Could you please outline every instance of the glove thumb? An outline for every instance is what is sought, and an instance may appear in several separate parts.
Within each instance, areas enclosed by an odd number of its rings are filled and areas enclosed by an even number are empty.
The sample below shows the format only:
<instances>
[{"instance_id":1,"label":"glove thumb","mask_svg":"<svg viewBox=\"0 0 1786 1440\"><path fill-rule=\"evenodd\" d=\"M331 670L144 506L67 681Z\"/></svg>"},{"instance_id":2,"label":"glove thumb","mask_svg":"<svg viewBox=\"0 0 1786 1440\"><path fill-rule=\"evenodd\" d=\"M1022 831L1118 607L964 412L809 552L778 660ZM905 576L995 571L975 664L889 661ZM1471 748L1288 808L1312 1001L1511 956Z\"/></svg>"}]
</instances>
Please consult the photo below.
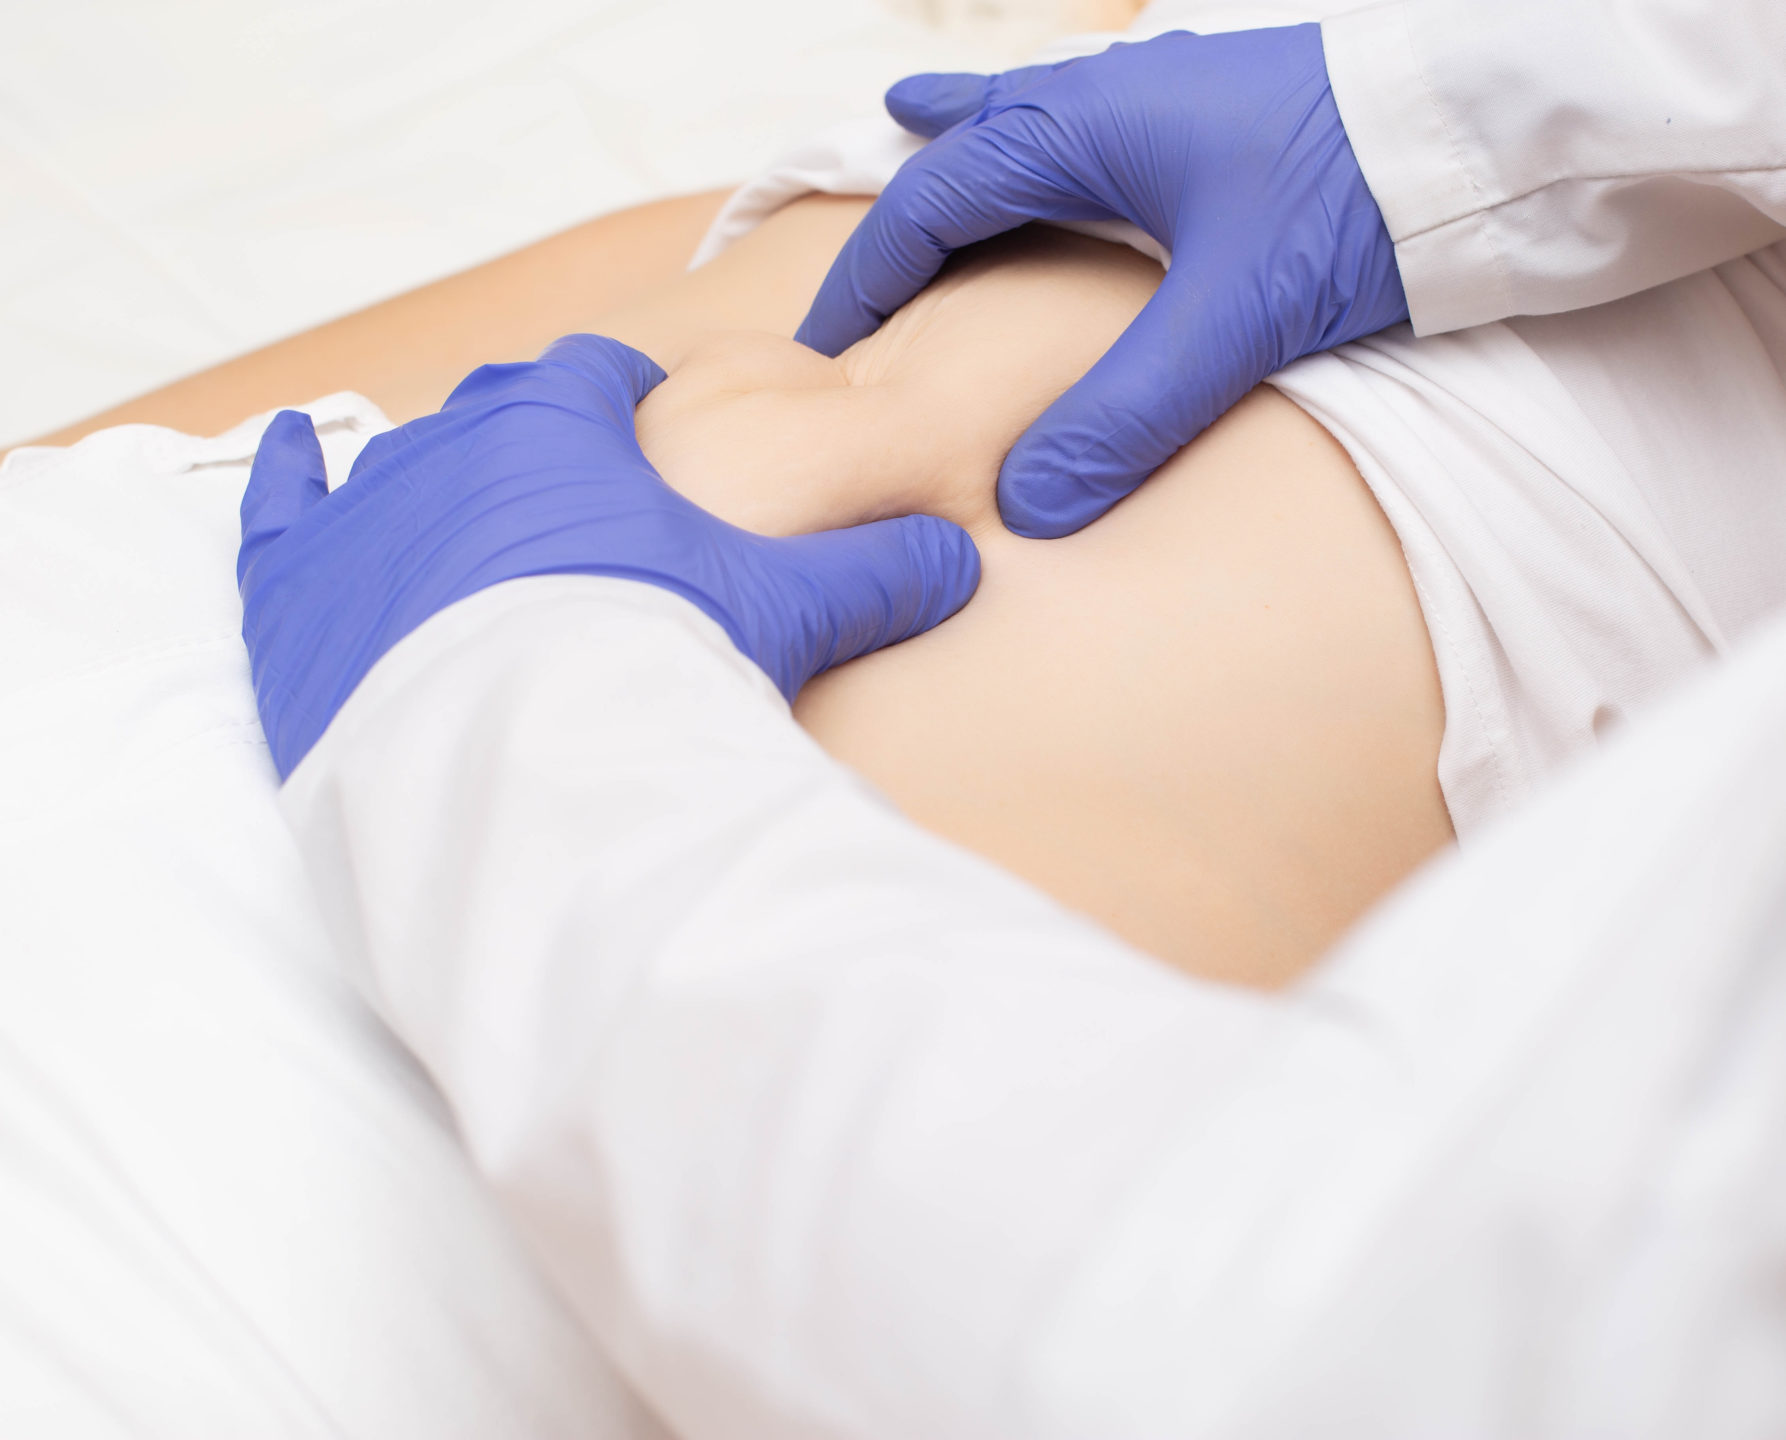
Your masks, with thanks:
<instances>
[{"instance_id":1,"label":"glove thumb","mask_svg":"<svg viewBox=\"0 0 1786 1440\"><path fill-rule=\"evenodd\" d=\"M1002 464L998 487L999 509L1008 529L1027 538L1056 538L1082 529L1131 492L1277 366L1248 329L1173 271L1130 327L1080 381L1059 397L1015 444Z\"/></svg>"},{"instance_id":2,"label":"glove thumb","mask_svg":"<svg viewBox=\"0 0 1786 1440\"><path fill-rule=\"evenodd\" d=\"M915 75L899 81L886 93L885 104L889 113L904 129L930 140L961 123L980 119L988 110L1007 103L1035 83L1073 62L1069 61L1023 67L992 75L969 73L932 73Z\"/></svg>"},{"instance_id":3,"label":"glove thumb","mask_svg":"<svg viewBox=\"0 0 1786 1440\"><path fill-rule=\"evenodd\" d=\"M770 542L795 571L794 583L784 590L798 614L781 617L782 644L766 647L769 674L790 702L809 678L837 664L927 631L965 606L977 587L981 571L978 549L964 528L932 516L916 515Z\"/></svg>"},{"instance_id":4,"label":"glove thumb","mask_svg":"<svg viewBox=\"0 0 1786 1440\"><path fill-rule=\"evenodd\" d=\"M969 73L928 73L907 77L894 84L885 95L885 105L893 119L909 132L931 139L965 120L976 118L987 102L994 77Z\"/></svg>"},{"instance_id":5,"label":"glove thumb","mask_svg":"<svg viewBox=\"0 0 1786 1440\"><path fill-rule=\"evenodd\" d=\"M240 508L242 538L236 570L239 590L243 587L250 571L262 553L329 493L322 451L309 415L302 412L282 409L271 421L259 442Z\"/></svg>"}]
</instances>

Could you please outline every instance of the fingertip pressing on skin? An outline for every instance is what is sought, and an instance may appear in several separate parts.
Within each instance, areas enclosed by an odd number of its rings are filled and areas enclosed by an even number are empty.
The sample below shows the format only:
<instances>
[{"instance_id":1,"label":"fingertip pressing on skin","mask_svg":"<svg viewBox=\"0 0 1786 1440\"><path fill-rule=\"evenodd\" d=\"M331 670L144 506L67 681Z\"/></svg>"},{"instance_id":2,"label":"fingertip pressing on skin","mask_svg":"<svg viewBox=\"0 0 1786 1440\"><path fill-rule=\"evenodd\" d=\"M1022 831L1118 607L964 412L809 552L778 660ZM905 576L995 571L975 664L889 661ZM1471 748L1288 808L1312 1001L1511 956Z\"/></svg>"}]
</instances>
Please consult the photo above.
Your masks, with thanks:
<instances>
[{"instance_id":1,"label":"fingertip pressing on skin","mask_svg":"<svg viewBox=\"0 0 1786 1440\"><path fill-rule=\"evenodd\" d=\"M956 258L937 281L874 332L833 360L779 335L756 331L718 332L700 340L638 411L639 438L645 453L671 486L727 521L767 535L797 534L921 512L946 518L986 541L1003 534L994 494L1001 463L1035 416L1116 338L1122 308L1139 309L1157 281L1158 269L1138 257L1073 313L1051 319L1071 337L1070 345L1028 346L1010 334L1011 316L1032 314L1034 289L1108 255L1104 242L1047 234L1017 234ZM1114 287L1127 297L1117 306L1105 292Z\"/></svg>"},{"instance_id":2,"label":"fingertip pressing on skin","mask_svg":"<svg viewBox=\"0 0 1786 1440\"><path fill-rule=\"evenodd\" d=\"M702 339L637 410L637 431L644 454L671 487L730 523L770 536L807 533L915 513L937 514L982 535L993 518L990 489L998 457L977 432L984 424L942 423L959 408L932 393L938 381L935 365L901 363L912 356L935 306L919 304L904 310L880 331L833 360L779 336L761 332L719 332Z\"/></svg>"}]
</instances>

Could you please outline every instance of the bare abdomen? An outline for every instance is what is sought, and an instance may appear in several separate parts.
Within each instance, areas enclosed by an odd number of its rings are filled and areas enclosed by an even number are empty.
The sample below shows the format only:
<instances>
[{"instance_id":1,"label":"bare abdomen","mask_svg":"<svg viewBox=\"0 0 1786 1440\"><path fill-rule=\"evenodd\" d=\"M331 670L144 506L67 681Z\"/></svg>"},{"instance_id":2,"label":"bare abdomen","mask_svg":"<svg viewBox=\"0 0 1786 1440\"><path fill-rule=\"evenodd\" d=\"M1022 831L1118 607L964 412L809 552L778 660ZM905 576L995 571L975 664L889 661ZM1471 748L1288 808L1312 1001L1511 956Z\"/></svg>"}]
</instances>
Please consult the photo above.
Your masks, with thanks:
<instances>
[{"instance_id":1,"label":"bare abdomen","mask_svg":"<svg viewBox=\"0 0 1786 1440\"><path fill-rule=\"evenodd\" d=\"M1444 716L1431 647L1396 536L1342 449L1311 418L1273 391L1259 390L1097 525L1061 541L1027 541L996 530L980 536L986 578L971 606L935 632L818 677L798 699L797 718L833 755L861 772L918 823L1005 866L1153 954L1200 975L1269 986L1299 975L1368 905L1452 837L1435 772Z\"/></svg>"}]
</instances>

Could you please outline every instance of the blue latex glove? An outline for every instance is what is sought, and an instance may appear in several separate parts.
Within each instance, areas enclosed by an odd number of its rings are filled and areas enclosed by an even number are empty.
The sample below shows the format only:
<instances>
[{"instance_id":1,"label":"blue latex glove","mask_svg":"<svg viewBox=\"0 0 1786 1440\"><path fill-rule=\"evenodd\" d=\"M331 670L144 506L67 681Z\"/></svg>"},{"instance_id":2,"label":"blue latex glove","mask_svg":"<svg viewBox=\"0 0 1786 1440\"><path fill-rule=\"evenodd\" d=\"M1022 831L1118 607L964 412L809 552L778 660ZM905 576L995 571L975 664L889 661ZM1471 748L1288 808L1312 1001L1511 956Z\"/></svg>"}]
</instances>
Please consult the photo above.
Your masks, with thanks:
<instances>
[{"instance_id":1,"label":"blue latex glove","mask_svg":"<svg viewBox=\"0 0 1786 1440\"><path fill-rule=\"evenodd\" d=\"M237 570L257 705L278 771L289 776L378 658L436 612L486 587L518 577L556 573L621 576L671 589L707 612L790 699L808 678L827 667L926 630L965 604L979 581L979 554L964 530L938 518L915 516L813 535L770 539L729 526L669 489L646 461L634 437L634 405L664 377L656 363L616 341L573 335L553 344L536 363L484 366L459 385L441 411L371 440L340 490L328 494L321 450L307 415L285 410L269 426L256 455L241 509L243 535Z\"/></svg>"},{"instance_id":2,"label":"blue latex glove","mask_svg":"<svg viewBox=\"0 0 1786 1440\"><path fill-rule=\"evenodd\" d=\"M1263 379L1291 361L1408 318L1390 235L1353 155L1330 90L1318 25L1207 36L1176 32L1065 63L993 75L923 75L902 81L888 93L887 108L905 128L935 139L901 169L840 253L798 335L804 343L833 356L874 329L933 276L951 250L1035 220L1128 220L1171 251L1172 267L1156 296L1090 373L1052 405L1010 451L999 477L999 508L1012 531L1037 538L1067 534L1094 520Z\"/></svg>"}]
</instances>

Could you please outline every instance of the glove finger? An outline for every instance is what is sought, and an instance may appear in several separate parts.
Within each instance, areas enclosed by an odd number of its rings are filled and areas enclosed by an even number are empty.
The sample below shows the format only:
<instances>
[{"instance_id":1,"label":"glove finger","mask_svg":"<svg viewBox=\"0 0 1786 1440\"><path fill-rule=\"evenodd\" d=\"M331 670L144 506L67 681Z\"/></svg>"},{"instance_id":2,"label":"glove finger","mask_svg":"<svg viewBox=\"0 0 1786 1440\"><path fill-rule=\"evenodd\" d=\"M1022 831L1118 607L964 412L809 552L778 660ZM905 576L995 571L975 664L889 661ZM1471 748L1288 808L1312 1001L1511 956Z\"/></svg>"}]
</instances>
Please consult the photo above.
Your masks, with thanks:
<instances>
[{"instance_id":1,"label":"glove finger","mask_svg":"<svg viewBox=\"0 0 1786 1440\"><path fill-rule=\"evenodd\" d=\"M947 133L914 156L899 171L847 241L831 267L795 339L821 353L834 356L872 332L934 276L954 249L997 235L1035 219L1089 218L1093 211L1039 146L1031 124L1013 113Z\"/></svg>"},{"instance_id":2,"label":"glove finger","mask_svg":"<svg viewBox=\"0 0 1786 1440\"><path fill-rule=\"evenodd\" d=\"M957 124L977 118L986 103L993 76L973 73L929 73L910 76L895 83L885 94L885 107L893 119L909 132L931 140Z\"/></svg>"},{"instance_id":3,"label":"glove finger","mask_svg":"<svg viewBox=\"0 0 1786 1440\"><path fill-rule=\"evenodd\" d=\"M999 509L1009 529L1028 538L1054 538L1077 531L1105 513L1277 367L1273 355L1253 338L1262 331L1245 316L1239 290L1218 285L1192 286L1176 265L1149 304L1089 373L1053 403L1011 449L1002 466L998 486Z\"/></svg>"},{"instance_id":4,"label":"glove finger","mask_svg":"<svg viewBox=\"0 0 1786 1440\"><path fill-rule=\"evenodd\" d=\"M611 337L580 333L564 336L550 344L540 356L539 364L567 369L596 385L608 396L624 406L628 413L665 378L665 370L647 355Z\"/></svg>"},{"instance_id":5,"label":"glove finger","mask_svg":"<svg viewBox=\"0 0 1786 1440\"><path fill-rule=\"evenodd\" d=\"M1072 61L1023 67L992 75L969 73L934 73L914 75L897 82L887 93L884 102L890 115L906 130L931 140L959 124L980 120L988 109L1008 102L1015 96Z\"/></svg>"},{"instance_id":6,"label":"glove finger","mask_svg":"<svg viewBox=\"0 0 1786 1440\"><path fill-rule=\"evenodd\" d=\"M588 411L592 397L598 412L612 422L632 426L632 410L664 380L663 365L615 339L581 333L556 339L531 363L482 364L455 386L440 414L540 400L554 401L576 411Z\"/></svg>"},{"instance_id":7,"label":"glove finger","mask_svg":"<svg viewBox=\"0 0 1786 1440\"><path fill-rule=\"evenodd\" d=\"M639 401L665 377L665 371L647 356L612 338L588 334L571 334L553 341L535 362L488 364L476 369L457 385L442 407L442 413L476 407L492 407L505 402L559 398L554 392L571 376L577 382L575 408L588 408L590 384L598 391L600 409L611 419L629 418Z\"/></svg>"},{"instance_id":8,"label":"glove finger","mask_svg":"<svg viewBox=\"0 0 1786 1440\"><path fill-rule=\"evenodd\" d=\"M441 414L478 405L487 405L503 398L504 392L512 392L525 381L534 367L533 362L486 363L471 371L453 389L441 407Z\"/></svg>"},{"instance_id":9,"label":"glove finger","mask_svg":"<svg viewBox=\"0 0 1786 1440\"><path fill-rule=\"evenodd\" d=\"M239 589L258 558L295 523L329 494L322 452L310 417L301 411L283 410L270 422L258 446L240 508L242 538L236 571Z\"/></svg>"},{"instance_id":10,"label":"glove finger","mask_svg":"<svg viewBox=\"0 0 1786 1440\"><path fill-rule=\"evenodd\" d=\"M770 542L795 571L796 583L790 589L798 615L786 617L793 642L779 646L776 665L765 667L790 702L811 676L845 661L924 632L958 611L972 596L981 578L979 552L963 528L933 516L917 515Z\"/></svg>"}]
</instances>

